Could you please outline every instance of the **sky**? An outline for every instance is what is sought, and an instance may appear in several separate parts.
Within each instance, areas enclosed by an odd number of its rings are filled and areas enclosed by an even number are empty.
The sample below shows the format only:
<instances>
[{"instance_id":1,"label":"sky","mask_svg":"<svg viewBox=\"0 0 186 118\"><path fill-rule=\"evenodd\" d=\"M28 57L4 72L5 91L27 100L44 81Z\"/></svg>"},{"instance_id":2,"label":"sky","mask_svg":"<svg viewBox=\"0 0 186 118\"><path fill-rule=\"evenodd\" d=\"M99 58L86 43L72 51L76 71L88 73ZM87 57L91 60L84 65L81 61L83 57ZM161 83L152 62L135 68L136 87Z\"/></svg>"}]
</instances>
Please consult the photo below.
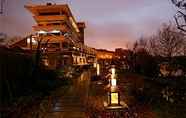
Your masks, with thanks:
<instances>
[{"instance_id":1,"label":"sky","mask_svg":"<svg viewBox=\"0 0 186 118\"><path fill-rule=\"evenodd\" d=\"M172 5L171 0L4 0L4 13L0 17L0 32L4 32L11 36L25 36L31 32L32 32L32 26L36 24L33 18L31 13L24 8L24 5L32 3L39 4L44 4L47 2L52 2L57 4L61 4L68 3L77 21L83 21L86 23L85 36L85 41L86 45L96 48L100 48L104 49L113 50L116 48L126 48L130 45L136 40L143 36L149 36L156 32L160 27L164 23L174 22L173 17L176 12L176 8Z\"/></svg>"}]
</instances>

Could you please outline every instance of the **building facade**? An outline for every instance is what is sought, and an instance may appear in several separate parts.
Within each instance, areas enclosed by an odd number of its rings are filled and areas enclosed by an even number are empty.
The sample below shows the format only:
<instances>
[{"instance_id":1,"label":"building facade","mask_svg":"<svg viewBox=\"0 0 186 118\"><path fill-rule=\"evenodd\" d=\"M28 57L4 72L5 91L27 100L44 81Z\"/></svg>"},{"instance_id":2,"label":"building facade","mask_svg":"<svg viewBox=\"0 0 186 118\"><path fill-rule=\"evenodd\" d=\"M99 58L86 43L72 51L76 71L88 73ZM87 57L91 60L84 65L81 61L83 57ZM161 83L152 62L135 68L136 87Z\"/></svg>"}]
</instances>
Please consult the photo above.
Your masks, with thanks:
<instances>
[{"instance_id":1,"label":"building facade","mask_svg":"<svg viewBox=\"0 0 186 118\"><path fill-rule=\"evenodd\" d=\"M96 49L96 54L97 60L112 60L114 56L114 52L113 51L109 51L104 49Z\"/></svg>"},{"instance_id":2,"label":"building facade","mask_svg":"<svg viewBox=\"0 0 186 118\"><path fill-rule=\"evenodd\" d=\"M25 49L32 50L32 51L41 50L42 54L42 60L45 65L51 68L56 68L65 65L83 65L90 64L94 62L96 57L96 53L95 49L89 47L84 44L84 35L85 23L83 22L76 22L76 21L70 9L67 4L58 5L49 3L45 4L47 5L26 5L25 8L33 14L33 17L36 22L36 25L32 27L34 34L30 35L26 38L24 40L20 41L13 45L14 46L20 46Z\"/></svg>"}]
</instances>

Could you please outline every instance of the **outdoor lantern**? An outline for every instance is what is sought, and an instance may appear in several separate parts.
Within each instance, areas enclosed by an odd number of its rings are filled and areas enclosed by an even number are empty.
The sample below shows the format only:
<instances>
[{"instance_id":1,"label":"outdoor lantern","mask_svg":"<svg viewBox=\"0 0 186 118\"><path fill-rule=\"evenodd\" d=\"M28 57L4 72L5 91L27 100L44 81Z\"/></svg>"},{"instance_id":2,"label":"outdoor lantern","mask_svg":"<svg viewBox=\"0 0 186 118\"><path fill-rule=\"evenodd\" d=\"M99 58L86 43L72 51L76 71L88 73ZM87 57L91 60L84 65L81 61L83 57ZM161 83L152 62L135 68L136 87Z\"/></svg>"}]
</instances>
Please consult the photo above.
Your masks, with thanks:
<instances>
[{"instance_id":1,"label":"outdoor lantern","mask_svg":"<svg viewBox=\"0 0 186 118\"><path fill-rule=\"evenodd\" d=\"M111 79L111 86L116 86L117 84L117 83L116 79Z\"/></svg>"},{"instance_id":2,"label":"outdoor lantern","mask_svg":"<svg viewBox=\"0 0 186 118\"><path fill-rule=\"evenodd\" d=\"M111 99L111 104L118 104L119 102L119 96L117 92L115 92L111 93L111 97L110 95Z\"/></svg>"},{"instance_id":3,"label":"outdoor lantern","mask_svg":"<svg viewBox=\"0 0 186 118\"><path fill-rule=\"evenodd\" d=\"M116 86L117 83L115 71L115 70L114 66L112 69L111 67L111 86Z\"/></svg>"},{"instance_id":4,"label":"outdoor lantern","mask_svg":"<svg viewBox=\"0 0 186 118\"><path fill-rule=\"evenodd\" d=\"M111 79L115 79L115 68L111 68Z\"/></svg>"}]
</instances>

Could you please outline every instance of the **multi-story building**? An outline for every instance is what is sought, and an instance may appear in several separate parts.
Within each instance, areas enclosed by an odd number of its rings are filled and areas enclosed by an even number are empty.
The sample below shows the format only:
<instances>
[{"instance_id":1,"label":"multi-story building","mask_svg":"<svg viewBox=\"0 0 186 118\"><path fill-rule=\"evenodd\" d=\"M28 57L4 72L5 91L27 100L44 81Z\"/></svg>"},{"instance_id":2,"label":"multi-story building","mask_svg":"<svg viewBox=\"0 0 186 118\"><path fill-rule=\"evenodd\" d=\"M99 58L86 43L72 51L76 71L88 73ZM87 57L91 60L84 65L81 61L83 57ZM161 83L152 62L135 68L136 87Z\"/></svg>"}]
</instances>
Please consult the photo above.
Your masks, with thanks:
<instances>
[{"instance_id":1,"label":"multi-story building","mask_svg":"<svg viewBox=\"0 0 186 118\"><path fill-rule=\"evenodd\" d=\"M74 17L68 5L66 4L59 5L55 4L48 3L45 5L26 5L25 8L29 10L33 15L34 20L36 21L36 25L33 28L34 35L32 35L28 36L25 40L20 41L14 44L14 46L18 45L25 49L34 50L32 51L38 50L38 49L42 51L43 55L43 62L47 65L52 68L55 68L62 65L72 64L77 65L83 65L92 63L95 61L96 53L95 49L89 47L84 44L84 35L85 23L83 22L77 22Z\"/></svg>"},{"instance_id":2,"label":"multi-story building","mask_svg":"<svg viewBox=\"0 0 186 118\"><path fill-rule=\"evenodd\" d=\"M97 48L96 53L97 60L112 60L114 55L114 52L113 51L109 51L104 49L98 49Z\"/></svg>"}]
</instances>

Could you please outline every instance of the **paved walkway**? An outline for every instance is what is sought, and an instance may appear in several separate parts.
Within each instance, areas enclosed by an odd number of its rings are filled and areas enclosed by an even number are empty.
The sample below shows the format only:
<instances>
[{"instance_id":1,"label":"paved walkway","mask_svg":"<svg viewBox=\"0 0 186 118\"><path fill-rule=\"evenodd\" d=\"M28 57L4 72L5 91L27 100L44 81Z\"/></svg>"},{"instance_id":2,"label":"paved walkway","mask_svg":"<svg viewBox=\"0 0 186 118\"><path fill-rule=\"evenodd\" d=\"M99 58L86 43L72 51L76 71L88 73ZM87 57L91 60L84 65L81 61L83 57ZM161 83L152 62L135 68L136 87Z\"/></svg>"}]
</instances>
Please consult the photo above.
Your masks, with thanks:
<instances>
[{"instance_id":1,"label":"paved walkway","mask_svg":"<svg viewBox=\"0 0 186 118\"><path fill-rule=\"evenodd\" d=\"M52 99L51 108L50 112L46 115L46 118L86 118L85 111L85 107L83 102L84 97L86 97L86 90L88 86L90 74L89 72L84 72L79 78L75 79L72 86L62 95L58 95L53 98Z\"/></svg>"}]
</instances>

